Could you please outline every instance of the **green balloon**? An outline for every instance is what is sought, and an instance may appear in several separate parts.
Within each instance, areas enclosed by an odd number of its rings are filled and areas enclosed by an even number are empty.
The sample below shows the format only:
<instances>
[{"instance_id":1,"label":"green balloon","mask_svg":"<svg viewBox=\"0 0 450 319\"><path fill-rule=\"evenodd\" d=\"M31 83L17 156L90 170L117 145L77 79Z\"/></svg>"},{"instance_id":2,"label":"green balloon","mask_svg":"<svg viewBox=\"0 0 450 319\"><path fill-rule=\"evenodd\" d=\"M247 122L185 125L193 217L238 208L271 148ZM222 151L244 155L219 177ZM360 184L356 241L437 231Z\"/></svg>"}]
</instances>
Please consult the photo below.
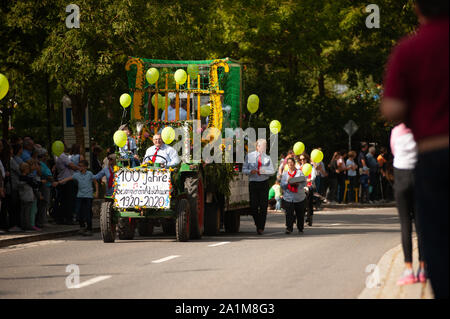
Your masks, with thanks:
<instances>
[{"instance_id":1,"label":"green balloon","mask_svg":"<svg viewBox=\"0 0 450 319\"><path fill-rule=\"evenodd\" d=\"M52 145L52 151L54 155L58 157L59 156L64 152L64 146L63 142L59 141L55 141Z\"/></svg>"},{"instance_id":2,"label":"green balloon","mask_svg":"<svg viewBox=\"0 0 450 319\"><path fill-rule=\"evenodd\" d=\"M125 93L120 96L120 103L123 108L128 108L126 107L130 106L132 100L130 95L126 93Z\"/></svg>"},{"instance_id":3,"label":"green balloon","mask_svg":"<svg viewBox=\"0 0 450 319\"><path fill-rule=\"evenodd\" d=\"M198 65L190 64L187 68L187 72L189 75L191 79L197 79L197 77L199 73L199 67Z\"/></svg>"},{"instance_id":4,"label":"green balloon","mask_svg":"<svg viewBox=\"0 0 450 319\"><path fill-rule=\"evenodd\" d=\"M4 75L0 73L0 101L6 95L9 89L9 84L8 79Z\"/></svg>"},{"instance_id":5,"label":"green balloon","mask_svg":"<svg viewBox=\"0 0 450 319\"><path fill-rule=\"evenodd\" d=\"M253 114L254 113L258 110L259 106L258 104L254 102L250 103L248 101L247 106L247 108L249 112Z\"/></svg>"},{"instance_id":6,"label":"green balloon","mask_svg":"<svg viewBox=\"0 0 450 319\"><path fill-rule=\"evenodd\" d=\"M161 137L163 141L165 144L169 144L172 143L175 138L175 132L173 128L168 126L163 129L161 133Z\"/></svg>"},{"instance_id":7,"label":"green balloon","mask_svg":"<svg viewBox=\"0 0 450 319\"><path fill-rule=\"evenodd\" d=\"M115 132L113 138L115 145L116 145L120 148L124 147L127 141L127 135L125 131L119 130Z\"/></svg>"},{"instance_id":8,"label":"green balloon","mask_svg":"<svg viewBox=\"0 0 450 319\"><path fill-rule=\"evenodd\" d=\"M182 69L178 69L175 73L175 75L174 75L176 83L180 84L178 85L182 85L186 82L187 78L187 72Z\"/></svg>"},{"instance_id":9,"label":"green balloon","mask_svg":"<svg viewBox=\"0 0 450 319\"><path fill-rule=\"evenodd\" d=\"M165 99L161 94L157 94L158 104L158 109L163 110L165 109ZM156 94L155 93L152 97L151 101L153 106L156 106L155 98Z\"/></svg>"},{"instance_id":10,"label":"green balloon","mask_svg":"<svg viewBox=\"0 0 450 319\"><path fill-rule=\"evenodd\" d=\"M275 120L271 121L271 122L269 126L270 130L273 134L278 134L281 129L281 124L278 120Z\"/></svg>"},{"instance_id":11,"label":"green balloon","mask_svg":"<svg viewBox=\"0 0 450 319\"><path fill-rule=\"evenodd\" d=\"M206 104L204 105L202 105L200 111L201 111L201 115L202 117L206 117L209 116L211 108L210 105Z\"/></svg>"},{"instance_id":12,"label":"green balloon","mask_svg":"<svg viewBox=\"0 0 450 319\"><path fill-rule=\"evenodd\" d=\"M146 73L146 78L149 84L154 84L158 81L159 77L159 73L158 69L154 68L150 68Z\"/></svg>"},{"instance_id":13,"label":"green balloon","mask_svg":"<svg viewBox=\"0 0 450 319\"><path fill-rule=\"evenodd\" d=\"M303 153L305 149L305 145L301 142L298 142L294 144L293 150L295 154L295 155L299 155Z\"/></svg>"}]
</instances>

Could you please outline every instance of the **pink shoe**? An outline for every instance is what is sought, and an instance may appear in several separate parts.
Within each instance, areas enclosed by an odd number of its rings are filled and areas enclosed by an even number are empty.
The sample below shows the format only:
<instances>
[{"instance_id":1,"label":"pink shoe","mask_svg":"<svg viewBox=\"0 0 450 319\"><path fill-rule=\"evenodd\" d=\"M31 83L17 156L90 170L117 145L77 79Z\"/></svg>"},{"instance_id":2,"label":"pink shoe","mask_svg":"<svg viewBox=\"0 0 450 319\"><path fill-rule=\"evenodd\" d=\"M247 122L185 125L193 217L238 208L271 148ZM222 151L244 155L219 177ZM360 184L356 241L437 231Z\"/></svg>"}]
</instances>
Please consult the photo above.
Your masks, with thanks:
<instances>
[{"instance_id":1,"label":"pink shoe","mask_svg":"<svg viewBox=\"0 0 450 319\"><path fill-rule=\"evenodd\" d=\"M40 231L43 230L35 226L32 226L32 229L36 231Z\"/></svg>"},{"instance_id":2,"label":"pink shoe","mask_svg":"<svg viewBox=\"0 0 450 319\"><path fill-rule=\"evenodd\" d=\"M416 277L416 282L425 283L427 280L426 274L424 269L420 268L419 267Z\"/></svg>"},{"instance_id":3,"label":"pink shoe","mask_svg":"<svg viewBox=\"0 0 450 319\"><path fill-rule=\"evenodd\" d=\"M416 282L416 278L414 275L414 273L407 272L405 271L402 276L397 282L397 285L400 286L412 284Z\"/></svg>"}]
</instances>

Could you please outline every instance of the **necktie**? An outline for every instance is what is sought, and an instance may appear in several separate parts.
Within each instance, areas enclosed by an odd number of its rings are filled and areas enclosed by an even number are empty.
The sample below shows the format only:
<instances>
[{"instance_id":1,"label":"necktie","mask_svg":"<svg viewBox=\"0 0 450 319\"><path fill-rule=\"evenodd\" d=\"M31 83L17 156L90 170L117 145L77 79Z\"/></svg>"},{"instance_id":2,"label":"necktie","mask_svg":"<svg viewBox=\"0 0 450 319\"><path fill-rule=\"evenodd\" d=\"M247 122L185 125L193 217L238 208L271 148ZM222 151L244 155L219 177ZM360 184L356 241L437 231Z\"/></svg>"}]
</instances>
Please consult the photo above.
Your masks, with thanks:
<instances>
[{"instance_id":1,"label":"necktie","mask_svg":"<svg viewBox=\"0 0 450 319\"><path fill-rule=\"evenodd\" d=\"M294 185L288 184L287 186L288 190L294 193L297 193L298 191L298 185ZM288 170L288 175L291 177L295 177L295 176L297 172L297 171L296 169L292 175Z\"/></svg>"},{"instance_id":2,"label":"necktie","mask_svg":"<svg viewBox=\"0 0 450 319\"><path fill-rule=\"evenodd\" d=\"M114 177L114 173L111 167L112 166L108 166L109 171L110 175L108 181L108 188L112 188L113 184Z\"/></svg>"},{"instance_id":3,"label":"necktie","mask_svg":"<svg viewBox=\"0 0 450 319\"><path fill-rule=\"evenodd\" d=\"M160 148L156 147L156 151L153 156L151 161L154 163L155 163L157 152L158 154L159 149Z\"/></svg>"},{"instance_id":4,"label":"necktie","mask_svg":"<svg viewBox=\"0 0 450 319\"><path fill-rule=\"evenodd\" d=\"M258 165L257 172L258 170L258 175L260 175L260 169L262 165L261 155L259 155L258 160Z\"/></svg>"}]
</instances>

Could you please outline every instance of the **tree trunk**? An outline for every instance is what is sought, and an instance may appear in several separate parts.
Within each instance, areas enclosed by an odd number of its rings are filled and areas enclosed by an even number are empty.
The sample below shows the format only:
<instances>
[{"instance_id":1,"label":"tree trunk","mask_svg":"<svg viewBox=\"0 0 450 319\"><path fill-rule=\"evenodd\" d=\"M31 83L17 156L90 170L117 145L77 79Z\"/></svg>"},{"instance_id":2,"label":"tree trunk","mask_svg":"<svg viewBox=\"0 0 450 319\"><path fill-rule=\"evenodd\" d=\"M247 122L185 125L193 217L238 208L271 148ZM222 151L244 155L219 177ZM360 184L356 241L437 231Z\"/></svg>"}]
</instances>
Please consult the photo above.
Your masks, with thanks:
<instances>
[{"instance_id":1,"label":"tree trunk","mask_svg":"<svg viewBox=\"0 0 450 319\"><path fill-rule=\"evenodd\" d=\"M46 110L47 118L47 149L50 150L52 141L51 143L52 138L51 133L51 105L50 100L51 102L50 91L50 85L48 75L46 78L46 100L47 106Z\"/></svg>"},{"instance_id":2,"label":"tree trunk","mask_svg":"<svg viewBox=\"0 0 450 319\"><path fill-rule=\"evenodd\" d=\"M84 133L83 120L85 115L87 104L87 94L80 93L78 94L70 96L72 103L72 111L74 127L76 140L76 143L81 146L81 150L80 154L85 156L85 140Z\"/></svg>"}]
</instances>

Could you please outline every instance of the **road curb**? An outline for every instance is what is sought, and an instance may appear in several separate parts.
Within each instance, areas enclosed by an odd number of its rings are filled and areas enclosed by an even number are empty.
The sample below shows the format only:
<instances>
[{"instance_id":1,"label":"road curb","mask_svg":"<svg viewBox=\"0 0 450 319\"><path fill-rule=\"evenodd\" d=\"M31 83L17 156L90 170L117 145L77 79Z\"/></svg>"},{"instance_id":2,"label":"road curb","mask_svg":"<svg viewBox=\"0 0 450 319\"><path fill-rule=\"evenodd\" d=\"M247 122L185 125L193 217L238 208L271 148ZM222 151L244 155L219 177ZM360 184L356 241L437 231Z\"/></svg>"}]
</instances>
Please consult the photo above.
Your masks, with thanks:
<instances>
[{"instance_id":1,"label":"road curb","mask_svg":"<svg viewBox=\"0 0 450 319\"><path fill-rule=\"evenodd\" d=\"M397 286L397 281L404 269L404 265L402 245L400 244L385 253L380 259L376 266L379 277L379 285L372 288L366 287L357 298L360 299L433 299L433 295L431 289L429 281L423 284L418 283L405 286ZM413 248L413 257L416 262L417 259L418 250L417 245L417 239L413 238L414 247ZM368 274L368 276L376 273Z\"/></svg>"},{"instance_id":2,"label":"road curb","mask_svg":"<svg viewBox=\"0 0 450 319\"><path fill-rule=\"evenodd\" d=\"M29 235L25 235L20 237L5 239L0 240L0 248L9 246L14 245L22 244L39 241L48 240L64 237L73 236L78 234L79 229L72 229L70 230L64 230L47 233L42 233ZM93 227L92 232L100 232L100 227Z\"/></svg>"}]
</instances>

